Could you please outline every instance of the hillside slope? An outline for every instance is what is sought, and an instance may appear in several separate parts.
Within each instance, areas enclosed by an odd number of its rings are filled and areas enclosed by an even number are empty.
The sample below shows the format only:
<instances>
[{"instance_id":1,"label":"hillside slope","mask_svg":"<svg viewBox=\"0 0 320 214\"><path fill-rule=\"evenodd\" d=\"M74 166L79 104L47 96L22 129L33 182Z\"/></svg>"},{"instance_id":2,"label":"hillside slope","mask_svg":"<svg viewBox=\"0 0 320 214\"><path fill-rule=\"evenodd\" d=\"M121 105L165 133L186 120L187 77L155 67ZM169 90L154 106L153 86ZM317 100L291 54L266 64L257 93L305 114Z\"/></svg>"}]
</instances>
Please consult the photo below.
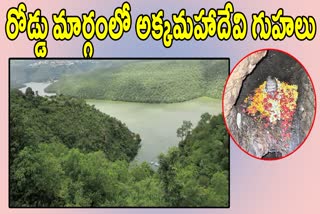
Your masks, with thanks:
<instances>
[{"instance_id":1,"label":"hillside slope","mask_svg":"<svg viewBox=\"0 0 320 214\"><path fill-rule=\"evenodd\" d=\"M130 131L125 124L116 119L97 110L93 107L86 104L84 100L60 96L47 98L35 95L31 88L28 88L25 94L16 89L12 90L10 94L10 152L13 158L21 149L27 146L33 146L40 143L49 143L56 142L61 143L70 148L77 148L85 152L103 151L108 159L113 161L118 159L130 161L134 159L140 147L140 136Z\"/></svg>"},{"instance_id":2,"label":"hillside slope","mask_svg":"<svg viewBox=\"0 0 320 214\"><path fill-rule=\"evenodd\" d=\"M48 98L35 96L30 87L25 94L17 90L10 91L10 163L9 202L11 207L166 207L228 207L229 194L228 190L229 160L228 136L223 123L222 116L212 116L207 113L203 114L199 122L193 130L191 122L185 122L188 126L182 125L178 132L181 139L178 147L173 147L166 155L161 154L159 158L159 167L157 171L153 170L147 162L140 164L132 162L139 147L140 139L138 135L130 132L126 126L118 120L100 112L87 104L82 100L61 96Z\"/></svg>"},{"instance_id":3,"label":"hillside slope","mask_svg":"<svg viewBox=\"0 0 320 214\"><path fill-rule=\"evenodd\" d=\"M198 97L205 96L216 98L221 98L224 83L228 74L228 60L169 60L145 61L135 62L133 59L132 63L117 67L98 69L94 71L76 75L66 76L49 86L45 91L88 99L103 99L125 101L155 103L163 103L180 102L193 99Z\"/></svg>"}]
</instances>

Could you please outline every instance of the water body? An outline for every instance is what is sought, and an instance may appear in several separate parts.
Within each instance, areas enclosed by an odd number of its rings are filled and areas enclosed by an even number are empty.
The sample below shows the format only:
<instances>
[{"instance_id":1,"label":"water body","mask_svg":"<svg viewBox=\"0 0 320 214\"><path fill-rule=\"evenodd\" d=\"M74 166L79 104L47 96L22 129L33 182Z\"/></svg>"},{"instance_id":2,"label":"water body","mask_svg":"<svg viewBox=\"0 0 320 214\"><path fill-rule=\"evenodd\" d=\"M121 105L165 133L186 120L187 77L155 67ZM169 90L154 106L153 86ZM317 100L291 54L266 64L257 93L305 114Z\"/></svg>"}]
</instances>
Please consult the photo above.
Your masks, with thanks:
<instances>
[{"instance_id":1,"label":"water body","mask_svg":"<svg viewBox=\"0 0 320 214\"><path fill-rule=\"evenodd\" d=\"M118 119L125 123L130 130L136 133L139 133L141 138L141 147L136 158L138 162L146 161L149 162L157 162L157 159L160 153L166 153L170 147L178 145L179 139L177 136L176 131L182 124L184 120L190 120L195 128L202 114L206 112L215 115L221 113L221 100L202 97L200 98L185 102L170 104L153 104L99 100L87 100L88 104L93 105L100 111ZM26 87L19 89L24 92L27 87L31 87L34 91L38 91L39 96L51 96L55 93L47 93L43 91L51 82L41 83L30 82L25 84Z\"/></svg>"},{"instance_id":2,"label":"water body","mask_svg":"<svg viewBox=\"0 0 320 214\"><path fill-rule=\"evenodd\" d=\"M166 153L170 147L178 145L179 139L177 136L176 131L182 124L183 120L187 120L191 121L194 128L200 119L200 117L203 113L207 112L214 115L221 113L221 101L219 100L208 98L200 98L182 103L166 104L155 104L135 103L98 100L88 100L87 103L93 105L100 111L117 118L126 124L130 130L136 133L139 133L141 138L141 147L136 159L139 162L145 161L150 162L157 162L157 159L160 153Z\"/></svg>"},{"instance_id":3,"label":"water body","mask_svg":"<svg viewBox=\"0 0 320 214\"><path fill-rule=\"evenodd\" d=\"M51 82L31 82L27 83L24 83L25 87L18 89L21 90L24 94L25 92L28 87L33 88L31 89L35 92L37 91L39 96L52 96L56 94L54 93L46 93L44 90L45 88L51 84L53 83Z\"/></svg>"}]
</instances>

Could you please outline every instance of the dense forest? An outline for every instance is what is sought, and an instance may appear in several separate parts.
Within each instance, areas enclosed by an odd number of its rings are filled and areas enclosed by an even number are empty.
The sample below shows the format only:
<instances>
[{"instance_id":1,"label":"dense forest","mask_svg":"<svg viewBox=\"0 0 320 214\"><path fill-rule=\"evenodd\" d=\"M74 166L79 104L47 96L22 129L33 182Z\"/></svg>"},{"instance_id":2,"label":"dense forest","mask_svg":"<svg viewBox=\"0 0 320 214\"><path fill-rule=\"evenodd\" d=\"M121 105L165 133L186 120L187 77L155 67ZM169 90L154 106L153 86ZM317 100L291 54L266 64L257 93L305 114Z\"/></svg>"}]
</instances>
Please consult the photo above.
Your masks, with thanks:
<instances>
[{"instance_id":1,"label":"dense forest","mask_svg":"<svg viewBox=\"0 0 320 214\"><path fill-rule=\"evenodd\" d=\"M159 155L159 168L155 169L145 162L138 164L134 160L140 146L140 136L132 132L120 121L100 112L80 99L63 96L43 97L37 96L29 87L25 94L17 90L11 90L10 95L10 207L133 207L142 206L165 207L229 207L229 201L229 151L228 136L221 116L212 116L207 113L203 114L195 127L188 121L184 121L182 125L177 131L177 136L181 138L178 146L170 149L168 153Z\"/></svg>"},{"instance_id":2,"label":"dense forest","mask_svg":"<svg viewBox=\"0 0 320 214\"><path fill-rule=\"evenodd\" d=\"M61 94L86 99L101 99L136 102L153 103L172 103L185 101L204 96L212 97L221 99L223 86L228 73L228 60L158 60L134 61L133 59L132 63L128 63L121 65L108 68L101 68L94 71L75 75L64 76L58 81L46 88L46 92Z\"/></svg>"}]
</instances>

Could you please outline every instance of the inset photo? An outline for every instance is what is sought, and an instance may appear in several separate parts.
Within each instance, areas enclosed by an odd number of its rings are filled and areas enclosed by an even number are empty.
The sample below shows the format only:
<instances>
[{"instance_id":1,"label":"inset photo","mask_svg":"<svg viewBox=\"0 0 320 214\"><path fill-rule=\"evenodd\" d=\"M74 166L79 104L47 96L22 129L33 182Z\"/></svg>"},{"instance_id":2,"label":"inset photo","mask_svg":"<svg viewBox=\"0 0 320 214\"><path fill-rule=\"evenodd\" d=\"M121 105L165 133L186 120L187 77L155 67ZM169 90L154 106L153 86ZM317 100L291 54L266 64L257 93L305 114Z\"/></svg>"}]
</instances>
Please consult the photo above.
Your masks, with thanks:
<instances>
[{"instance_id":1,"label":"inset photo","mask_svg":"<svg viewBox=\"0 0 320 214\"><path fill-rule=\"evenodd\" d=\"M223 94L223 113L225 122L230 135L239 148L249 155L258 159L271 160L277 160L288 156L297 150L305 141L312 127L314 121L316 109L316 99L312 80L303 65L295 58L289 54L279 50L271 49L268 50L264 49L252 53L243 58L233 69L226 83Z\"/></svg>"}]
</instances>

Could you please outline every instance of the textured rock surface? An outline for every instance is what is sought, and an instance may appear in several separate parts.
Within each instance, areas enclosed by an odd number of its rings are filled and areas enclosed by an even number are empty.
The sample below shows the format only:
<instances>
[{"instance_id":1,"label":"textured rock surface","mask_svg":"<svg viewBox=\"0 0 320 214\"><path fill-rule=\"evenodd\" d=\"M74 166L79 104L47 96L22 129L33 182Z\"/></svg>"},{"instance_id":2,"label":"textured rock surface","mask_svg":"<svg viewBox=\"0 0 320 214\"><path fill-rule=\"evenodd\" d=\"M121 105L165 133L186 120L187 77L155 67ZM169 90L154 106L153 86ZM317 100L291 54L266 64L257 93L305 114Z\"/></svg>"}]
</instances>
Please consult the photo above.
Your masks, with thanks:
<instances>
[{"instance_id":1,"label":"textured rock surface","mask_svg":"<svg viewBox=\"0 0 320 214\"><path fill-rule=\"evenodd\" d=\"M243 80L247 77L246 76L252 72L258 62L266 55L267 51L260 51L251 55L239 63L235 69L233 71L229 79L225 90L224 99L224 114L226 118L228 118L232 107L235 103L238 97L242 84Z\"/></svg>"},{"instance_id":2,"label":"textured rock surface","mask_svg":"<svg viewBox=\"0 0 320 214\"><path fill-rule=\"evenodd\" d=\"M260 51L251 55L245 59L241 61L233 71L230 77L226 86L224 97L224 115L227 121L228 127L236 141L240 142L240 146L253 155L258 157L262 157L263 155L267 154L268 150L268 145L264 144L263 138L256 137L264 133L257 133L257 129L253 130L250 128L255 126L254 122L251 117L246 116L245 114L241 114L239 110L235 108L235 104L239 95L244 79L252 72L258 62L266 55L267 51ZM240 129L237 125L237 116L238 112L241 116L241 131L249 132L251 135L249 136L250 142L246 140L242 140ZM252 143L254 139L255 143Z\"/></svg>"},{"instance_id":3,"label":"textured rock surface","mask_svg":"<svg viewBox=\"0 0 320 214\"><path fill-rule=\"evenodd\" d=\"M238 110L234 110L237 108L232 108L230 115L230 118L233 118L235 113L237 114L241 114L241 128L239 128L232 123L229 125L231 125L230 130L232 130L233 136L234 138L239 144L243 149L247 151L254 156L261 158L269 152L269 145L267 140L266 142L266 136L270 135L269 134L262 126L262 124L257 124L253 119L253 118L244 113L239 113Z\"/></svg>"},{"instance_id":4,"label":"textured rock surface","mask_svg":"<svg viewBox=\"0 0 320 214\"><path fill-rule=\"evenodd\" d=\"M300 123L301 124L299 136L300 140L303 140L306 135L307 135L310 128L311 127L314 116L315 103L315 99L311 83L307 75L303 75L300 79L301 83L299 84L300 86L299 91L300 95L300 99L298 99L298 111Z\"/></svg>"}]
</instances>

